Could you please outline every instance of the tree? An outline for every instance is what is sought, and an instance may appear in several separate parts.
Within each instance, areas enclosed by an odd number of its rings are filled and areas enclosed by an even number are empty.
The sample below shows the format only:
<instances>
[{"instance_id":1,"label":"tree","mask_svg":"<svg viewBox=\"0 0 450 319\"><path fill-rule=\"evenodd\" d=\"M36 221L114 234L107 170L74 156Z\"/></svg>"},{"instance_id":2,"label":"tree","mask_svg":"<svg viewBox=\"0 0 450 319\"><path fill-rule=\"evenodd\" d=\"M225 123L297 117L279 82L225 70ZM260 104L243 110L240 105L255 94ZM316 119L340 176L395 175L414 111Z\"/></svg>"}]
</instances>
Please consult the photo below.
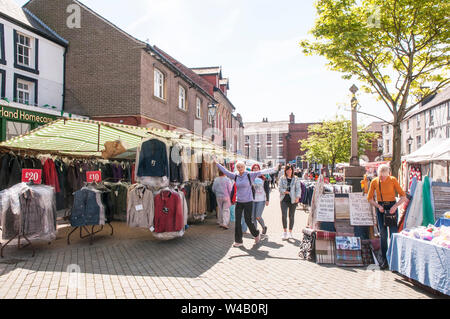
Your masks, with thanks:
<instances>
[{"instance_id":1,"label":"tree","mask_svg":"<svg viewBox=\"0 0 450 319\"><path fill-rule=\"evenodd\" d=\"M305 140L299 140L300 146L300 150L306 152L302 160L317 162L325 165L332 164L332 174L336 163L345 162L349 161L351 154L351 121L336 117L336 119L313 125L308 128L308 138ZM378 137L378 133L368 132L360 127L358 134L358 151L359 155L365 154L363 153L372 147L372 142Z\"/></svg>"},{"instance_id":2,"label":"tree","mask_svg":"<svg viewBox=\"0 0 450 319\"><path fill-rule=\"evenodd\" d=\"M393 116L392 122L387 122L393 126L393 157L391 163L392 172L396 177L401 163L401 123L414 107L450 83L449 74L449 47L450 37L448 12L450 12L450 2L446 0L319 0L316 5L318 18L311 32L316 40L312 41L300 41L304 54L325 56L332 70L344 73L343 79L355 78L364 83L365 92L374 94L386 105Z\"/></svg>"}]
</instances>

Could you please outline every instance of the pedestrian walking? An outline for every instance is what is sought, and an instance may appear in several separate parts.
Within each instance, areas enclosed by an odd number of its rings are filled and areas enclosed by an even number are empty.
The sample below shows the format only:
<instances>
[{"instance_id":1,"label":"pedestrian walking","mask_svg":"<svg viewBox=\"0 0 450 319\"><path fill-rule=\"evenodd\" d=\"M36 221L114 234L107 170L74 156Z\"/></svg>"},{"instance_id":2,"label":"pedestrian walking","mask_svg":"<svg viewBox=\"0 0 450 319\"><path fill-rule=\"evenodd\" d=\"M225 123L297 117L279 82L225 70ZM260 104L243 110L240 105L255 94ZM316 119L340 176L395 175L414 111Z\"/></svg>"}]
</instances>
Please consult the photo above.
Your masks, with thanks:
<instances>
[{"instance_id":1,"label":"pedestrian walking","mask_svg":"<svg viewBox=\"0 0 450 319\"><path fill-rule=\"evenodd\" d=\"M217 166L226 176L235 181L236 185L236 192L237 200L235 212L236 221L235 224L235 242L232 247L238 247L243 246L241 222L240 221L244 213L245 222L249 229L252 235L255 239L255 243L259 243L261 239L261 235L252 222L252 214L254 197L252 184L257 177L266 174L271 174L274 170L270 169L252 172L247 172L244 162L239 162L236 164L238 173L236 174L229 171L224 167L218 163L216 163Z\"/></svg>"},{"instance_id":2,"label":"pedestrian walking","mask_svg":"<svg viewBox=\"0 0 450 319\"><path fill-rule=\"evenodd\" d=\"M295 218L295 214L296 208L301 196L301 188L300 179L294 175L292 166L288 163L285 167L284 174L280 179L279 192L280 190L280 202L282 214L282 220L284 232L281 239L285 240L293 238L293 234L292 234ZM289 235L287 232L287 222L288 212L289 214Z\"/></svg>"},{"instance_id":3,"label":"pedestrian walking","mask_svg":"<svg viewBox=\"0 0 450 319\"><path fill-rule=\"evenodd\" d=\"M270 192L270 187L269 182L267 176L262 175L262 176L256 178L254 182L255 197L253 205L252 221L257 229L258 222L262 228L262 234L266 235L267 231L267 227L264 222L262 216L265 206L269 206ZM260 167L257 163L252 166L252 172L260 171Z\"/></svg>"},{"instance_id":4,"label":"pedestrian walking","mask_svg":"<svg viewBox=\"0 0 450 319\"><path fill-rule=\"evenodd\" d=\"M407 199L406 194L400 186L396 178L390 175L390 167L385 164L378 166L378 176L372 180L367 197L370 204L376 208L377 214L377 221L381 239L381 248L383 260L379 268L386 269L388 265L386 257L388 246L387 240L389 227L389 237L391 238L393 234L398 232L398 207L404 203ZM397 203L396 199L396 192L401 198ZM375 191L377 201L374 200Z\"/></svg>"},{"instance_id":5,"label":"pedestrian walking","mask_svg":"<svg viewBox=\"0 0 450 319\"><path fill-rule=\"evenodd\" d=\"M219 171L219 176L215 178L212 188L213 192L215 193L218 207L218 222L220 226L225 229L229 228L230 219L230 215L231 199L230 199L232 188L232 184L231 180L227 177L225 175L222 171Z\"/></svg>"}]
</instances>

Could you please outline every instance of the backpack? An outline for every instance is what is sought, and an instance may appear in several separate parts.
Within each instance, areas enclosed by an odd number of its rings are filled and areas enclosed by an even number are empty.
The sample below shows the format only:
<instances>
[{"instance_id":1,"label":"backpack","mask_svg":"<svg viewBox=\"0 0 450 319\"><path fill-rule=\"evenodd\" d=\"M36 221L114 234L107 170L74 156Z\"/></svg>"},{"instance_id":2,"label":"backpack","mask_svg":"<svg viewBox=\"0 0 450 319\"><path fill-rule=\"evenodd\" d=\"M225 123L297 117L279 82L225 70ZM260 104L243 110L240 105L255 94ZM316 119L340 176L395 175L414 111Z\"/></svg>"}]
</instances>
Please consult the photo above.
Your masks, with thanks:
<instances>
[{"instance_id":1,"label":"backpack","mask_svg":"<svg viewBox=\"0 0 450 319\"><path fill-rule=\"evenodd\" d=\"M238 175L236 175L234 179L235 183L234 183L232 191L230 195L230 199L232 204L235 204L236 202L236 193L237 191L236 182ZM254 186L251 181L250 174L247 174L248 179L251 186L253 197L253 201L255 197L255 191Z\"/></svg>"}]
</instances>

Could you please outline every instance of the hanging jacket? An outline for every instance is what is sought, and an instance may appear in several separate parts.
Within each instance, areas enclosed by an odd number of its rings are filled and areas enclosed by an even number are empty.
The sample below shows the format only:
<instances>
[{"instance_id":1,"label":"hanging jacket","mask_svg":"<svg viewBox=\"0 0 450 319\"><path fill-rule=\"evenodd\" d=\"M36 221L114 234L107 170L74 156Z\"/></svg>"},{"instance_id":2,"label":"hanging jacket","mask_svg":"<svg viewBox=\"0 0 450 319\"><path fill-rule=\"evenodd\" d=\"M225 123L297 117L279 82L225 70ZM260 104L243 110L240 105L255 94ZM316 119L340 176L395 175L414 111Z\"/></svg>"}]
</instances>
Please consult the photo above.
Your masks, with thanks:
<instances>
[{"instance_id":1,"label":"hanging jacket","mask_svg":"<svg viewBox=\"0 0 450 319\"><path fill-rule=\"evenodd\" d=\"M59 193L60 191L58 176L56 170L55 164L52 159L47 159L47 160L44 165L44 172L43 172L45 184L54 187L56 193Z\"/></svg>"},{"instance_id":2,"label":"hanging jacket","mask_svg":"<svg viewBox=\"0 0 450 319\"><path fill-rule=\"evenodd\" d=\"M161 191L159 194L155 195L154 200L155 210L154 223L155 233L174 232L181 231L184 227L183 204L180 197L177 193L169 191Z\"/></svg>"},{"instance_id":3,"label":"hanging jacket","mask_svg":"<svg viewBox=\"0 0 450 319\"><path fill-rule=\"evenodd\" d=\"M176 183L182 183L183 181L183 173L181 157L181 146L177 145L176 145L170 148L170 181Z\"/></svg>"},{"instance_id":4,"label":"hanging jacket","mask_svg":"<svg viewBox=\"0 0 450 319\"><path fill-rule=\"evenodd\" d=\"M169 168L167 154L167 148L165 143L159 140L155 139L151 139L143 143L142 143L139 156L139 165L138 167L137 176L141 177L145 176L150 177L158 177L169 176Z\"/></svg>"},{"instance_id":5,"label":"hanging jacket","mask_svg":"<svg viewBox=\"0 0 450 319\"><path fill-rule=\"evenodd\" d=\"M4 154L0 159L0 191L4 190L8 188L9 176L9 164L11 159L11 155L9 154Z\"/></svg>"},{"instance_id":6,"label":"hanging jacket","mask_svg":"<svg viewBox=\"0 0 450 319\"><path fill-rule=\"evenodd\" d=\"M145 186L141 184L136 184L131 186L128 190L127 197L127 223L129 227L136 227L149 228L154 226L154 215L155 211L154 206L154 201L153 194L151 190Z\"/></svg>"}]
</instances>

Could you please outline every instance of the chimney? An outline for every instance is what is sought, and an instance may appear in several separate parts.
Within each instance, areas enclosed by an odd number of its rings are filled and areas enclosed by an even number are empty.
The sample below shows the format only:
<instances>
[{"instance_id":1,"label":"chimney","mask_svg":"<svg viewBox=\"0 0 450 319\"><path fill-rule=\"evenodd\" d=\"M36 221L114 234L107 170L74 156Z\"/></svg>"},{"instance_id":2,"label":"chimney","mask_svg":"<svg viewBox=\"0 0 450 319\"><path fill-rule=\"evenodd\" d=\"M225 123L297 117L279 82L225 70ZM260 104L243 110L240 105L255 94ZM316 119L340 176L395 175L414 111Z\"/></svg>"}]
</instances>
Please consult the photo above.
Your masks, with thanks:
<instances>
[{"instance_id":1,"label":"chimney","mask_svg":"<svg viewBox=\"0 0 450 319\"><path fill-rule=\"evenodd\" d=\"M295 116L292 112L290 115L290 123L293 124L295 123Z\"/></svg>"}]
</instances>

